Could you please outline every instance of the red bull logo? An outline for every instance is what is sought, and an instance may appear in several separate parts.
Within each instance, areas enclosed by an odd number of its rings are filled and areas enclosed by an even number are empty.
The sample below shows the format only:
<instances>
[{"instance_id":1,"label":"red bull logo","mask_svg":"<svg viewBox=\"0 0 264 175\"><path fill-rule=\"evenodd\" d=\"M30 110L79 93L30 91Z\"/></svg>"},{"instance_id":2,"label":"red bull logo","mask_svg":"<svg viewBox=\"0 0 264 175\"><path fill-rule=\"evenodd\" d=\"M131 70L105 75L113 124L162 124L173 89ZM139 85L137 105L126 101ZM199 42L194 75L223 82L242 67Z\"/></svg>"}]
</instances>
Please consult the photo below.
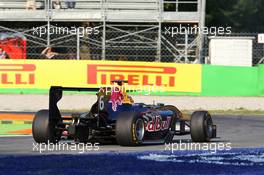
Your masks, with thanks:
<instances>
[{"instance_id":1,"label":"red bull logo","mask_svg":"<svg viewBox=\"0 0 264 175\"><path fill-rule=\"evenodd\" d=\"M114 112L115 111L117 110L117 106L120 105L122 105L122 102L124 98L123 94L119 87L113 87L111 94L111 97L109 102L113 103L112 104L112 108Z\"/></svg>"},{"instance_id":2,"label":"red bull logo","mask_svg":"<svg viewBox=\"0 0 264 175\"><path fill-rule=\"evenodd\" d=\"M154 132L158 131L167 130L169 127L171 121L171 117L167 117L167 118L164 122L161 117L162 116L156 116L151 118L153 119L147 122L145 127L148 132Z\"/></svg>"}]
</instances>

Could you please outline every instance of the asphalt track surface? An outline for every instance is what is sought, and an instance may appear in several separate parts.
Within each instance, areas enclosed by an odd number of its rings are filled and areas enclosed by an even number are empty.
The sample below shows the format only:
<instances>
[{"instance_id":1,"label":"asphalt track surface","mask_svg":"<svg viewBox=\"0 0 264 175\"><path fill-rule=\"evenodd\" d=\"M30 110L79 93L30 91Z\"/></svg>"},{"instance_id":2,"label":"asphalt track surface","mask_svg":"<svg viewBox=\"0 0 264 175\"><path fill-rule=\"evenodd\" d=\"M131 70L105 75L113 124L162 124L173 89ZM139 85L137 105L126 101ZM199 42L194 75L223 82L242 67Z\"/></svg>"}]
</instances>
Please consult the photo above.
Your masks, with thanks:
<instances>
[{"instance_id":1,"label":"asphalt track surface","mask_svg":"<svg viewBox=\"0 0 264 175\"><path fill-rule=\"evenodd\" d=\"M134 152L157 151L172 151L172 144L179 146L174 148L180 150L179 144L182 143L186 143L186 144L191 142L189 134L186 136L175 136L173 142L170 146L171 149L163 144L141 146L137 147L123 147L116 145L104 145L100 144L99 148L93 145L87 145L84 149L82 145L77 146L76 149L72 147L66 150L57 150L51 147L49 151L47 147L41 147L45 150L40 151L40 145L36 146L33 140L32 136L20 136L4 137L0 137L0 155L33 155L56 154L67 154L94 153L115 152L119 152L123 153L128 152ZM233 148L264 148L264 115L246 116L217 115L214 115L213 118L214 123L218 126L218 131L217 136L220 137L213 140L212 144L217 144L221 143L228 144ZM70 142L66 142L61 143L73 144Z\"/></svg>"},{"instance_id":2,"label":"asphalt track surface","mask_svg":"<svg viewBox=\"0 0 264 175\"><path fill-rule=\"evenodd\" d=\"M253 148L251 149L234 149L231 151L221 151L215 154L199 151L179 151L174 153L160 152L138 152L120 153L112 152L96 154L68 155L53 155L37 156L33 155L23 156L6 156L0 155L0 175L12 174L13 175L37 175L57 174L70 175L74 174L83 175L91 174L94 175L146 175L184 175L188 174L197 175L254 175L263 175L264 169L264 149Z\"/></svg>"}]
</instances>

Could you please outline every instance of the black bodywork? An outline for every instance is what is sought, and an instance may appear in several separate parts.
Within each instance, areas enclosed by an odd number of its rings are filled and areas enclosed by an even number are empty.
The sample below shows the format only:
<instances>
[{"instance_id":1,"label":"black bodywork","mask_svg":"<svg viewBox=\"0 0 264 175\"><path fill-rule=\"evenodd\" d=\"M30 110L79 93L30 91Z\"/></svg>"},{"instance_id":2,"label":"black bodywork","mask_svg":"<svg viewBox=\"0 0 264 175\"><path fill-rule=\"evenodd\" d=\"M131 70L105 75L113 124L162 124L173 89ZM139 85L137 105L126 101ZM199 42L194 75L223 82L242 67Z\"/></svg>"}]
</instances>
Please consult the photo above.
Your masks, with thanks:
<instances>
[{"instance_id":1,"label":"black bodywork","mask_svg":"<svg viewBox=\"0 0 264 175\"><path fill-rule=\"evenodd\" d=\"M130 122L130 117L134 117L138 120L143 121L144 125L143 131L142 130L135 129L137 133L143 132L143 136L141 140L140 144L146 144L150 143L153 144L158 143L171 142L175 135L180 135L191 134L190 123L191 117L185 116L176 107L171 105L157 104L148 105L143 103L135 103L131 97L124 92L124 95L121 101L118 100L120 93L116 97L117 101L113 100L114 93L111 91L107 91L107 87L103 88L73 88L69 87L51 86L49 94L49 109L46 111L49 123L49 134L47 134L46 138L39 139L40 135L40 131L36 127L33 121L33 136L36 142L40 142L54 138L52 141L56 142L63 138L69 139L73 139L78 142L99 141L99 142L110 141L115 141L120 134L116 132L133 132L133 128L126 131L117 131L116 125L121 117L125 115ZM98 91L97 96L97 101L92 106L88 112L69 115L66 116L61 114L57 104L62 97L64 91ZM208 137L215 138L216 136L216 126L211 123L212 134ZM122 129L123 123L129 127L133 125L134 119L128 125L126 119L120 124ZM206 110L202 115L207 115L211 118ZM118 86L122 85L118 80L117 82ZM38 115L37 113L34 120L37 120ZM50 137L50 135L56 135L56 137ZM204 128L199 132L203 133ZM119 136L122 137L128 137L126 136ZM121 140L126 138L121 138ZM138 141L134 143L139 143Z\"/></svg>"}]
</instances>

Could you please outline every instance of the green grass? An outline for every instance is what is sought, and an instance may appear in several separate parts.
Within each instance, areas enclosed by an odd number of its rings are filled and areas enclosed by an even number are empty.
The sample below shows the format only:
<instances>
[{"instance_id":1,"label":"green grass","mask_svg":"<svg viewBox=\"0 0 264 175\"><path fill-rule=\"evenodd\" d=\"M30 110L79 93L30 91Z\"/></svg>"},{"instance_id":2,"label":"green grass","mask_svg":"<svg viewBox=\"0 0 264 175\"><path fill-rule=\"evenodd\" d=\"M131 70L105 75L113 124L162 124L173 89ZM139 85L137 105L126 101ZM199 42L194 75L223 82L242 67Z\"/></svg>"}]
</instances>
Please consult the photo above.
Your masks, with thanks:
<instances>
[{"instance_id":1,"label":"green grass","mask_svg":"<svg viewBox=\"0 0 264 175\"><path fill-rule=\"evenodd\" d=\"M28 129L32 127L32 125L30 124L0 124L0 135L4 135L8 134L8 132L19 130Z\"/></svg>"}]
</instances>

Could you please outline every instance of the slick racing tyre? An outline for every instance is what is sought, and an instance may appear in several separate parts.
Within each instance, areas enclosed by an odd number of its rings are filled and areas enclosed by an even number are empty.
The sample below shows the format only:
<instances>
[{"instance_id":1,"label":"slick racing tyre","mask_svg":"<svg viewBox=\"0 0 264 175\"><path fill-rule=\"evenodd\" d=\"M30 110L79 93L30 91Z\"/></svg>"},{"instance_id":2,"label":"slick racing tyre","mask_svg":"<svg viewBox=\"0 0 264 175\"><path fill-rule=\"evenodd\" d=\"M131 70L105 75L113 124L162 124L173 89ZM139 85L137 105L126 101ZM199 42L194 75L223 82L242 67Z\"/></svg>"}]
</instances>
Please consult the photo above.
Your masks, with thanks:
<instances>
[{"instance_id":1,"label":"slick racing tyre","mask_svg":"<svg viewBox=\"0 0 264 175\"><path fill-rule=\"evenodd\" d=\"M118 116L116 124L116 139L118 144L122 146L134 146L142 144L145 132L145 127L143 118L137 113L133 112L123 112Z\"/></svg>"},{"instance_id":2,"label":"slick racing tyre","mask_svg":"<svg viewBox=\"0 0 264 175\"><path fill-rule=\"evenodd\" d=\"M39 110L35 115L32 126L32 132L34 140L38 143L54 143L58 142L61 136L61 132L57 129L55 123L50 122L49 119L49 110Z\"/></svg>"},{"instance_id":3,"label":"slick racing tyre","mask_svg":"<svg viewBox=\"0 0 264 175\"><path fill-rule=\"evenodd\" d=\"M197 142L209 142L213 135L213 124L212 119L210 115L207 111L195 111L191 116L191 126L190 128L192 141Z\"/></svg>"}]
</instances>

